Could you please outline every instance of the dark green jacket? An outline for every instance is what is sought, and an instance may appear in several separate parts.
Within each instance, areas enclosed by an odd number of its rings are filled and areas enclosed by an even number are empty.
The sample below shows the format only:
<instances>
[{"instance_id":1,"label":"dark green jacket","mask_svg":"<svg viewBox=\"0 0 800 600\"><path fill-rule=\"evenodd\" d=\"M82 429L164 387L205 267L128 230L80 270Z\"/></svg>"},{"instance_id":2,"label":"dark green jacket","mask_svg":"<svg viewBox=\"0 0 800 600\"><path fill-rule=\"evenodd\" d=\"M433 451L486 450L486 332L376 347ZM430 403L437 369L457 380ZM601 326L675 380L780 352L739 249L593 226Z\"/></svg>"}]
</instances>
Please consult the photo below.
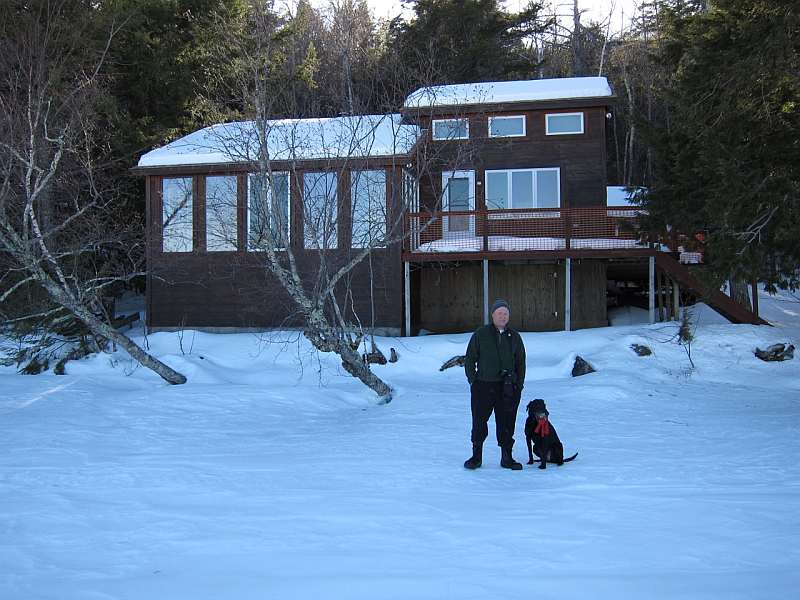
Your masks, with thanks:
<instances>
[{"instance_id":1,"label":"dark green jacket","mask_svg":"<svg viewBox=\"0 0 800 600\"><path fill-rule=\"evenodd\" d=\"M510 373L514 382L522 389L525 380L526 358L524 345L519 333L512 329L508 328L501 334L493 324L488 324L475 331L469 342L465 359L465 368L467 379L471 385L475 380L488 381L503 381L502 371L506 370Z\"/></svg>"}]
</instances>

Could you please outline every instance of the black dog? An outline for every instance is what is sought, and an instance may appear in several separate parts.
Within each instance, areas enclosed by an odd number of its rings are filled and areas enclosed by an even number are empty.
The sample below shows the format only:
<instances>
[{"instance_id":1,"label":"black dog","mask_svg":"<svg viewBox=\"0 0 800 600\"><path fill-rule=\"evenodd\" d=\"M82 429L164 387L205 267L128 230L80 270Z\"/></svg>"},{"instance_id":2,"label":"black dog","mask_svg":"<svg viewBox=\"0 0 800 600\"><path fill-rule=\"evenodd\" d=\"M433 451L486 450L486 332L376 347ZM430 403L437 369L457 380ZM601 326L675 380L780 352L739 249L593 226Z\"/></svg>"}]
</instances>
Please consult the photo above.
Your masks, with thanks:
<instances>
[{"instance_id":1,"label":"black dog","mask_svg":"<svg viewBox=\"0 0 800 600\"><path fill-rule=\"evenodd\" d=\"M536 399L526 405L528 415L525 425L525 432L529 455L528 465L534 463L533 453L540 459L540 469L546 469L547 462L556 463L559 467L565 462L573 461L577 454L565 459L563 447L555 429L549 421L549 412L546 407L545 402L541 399Z\"/></svg>"}]
</instances>

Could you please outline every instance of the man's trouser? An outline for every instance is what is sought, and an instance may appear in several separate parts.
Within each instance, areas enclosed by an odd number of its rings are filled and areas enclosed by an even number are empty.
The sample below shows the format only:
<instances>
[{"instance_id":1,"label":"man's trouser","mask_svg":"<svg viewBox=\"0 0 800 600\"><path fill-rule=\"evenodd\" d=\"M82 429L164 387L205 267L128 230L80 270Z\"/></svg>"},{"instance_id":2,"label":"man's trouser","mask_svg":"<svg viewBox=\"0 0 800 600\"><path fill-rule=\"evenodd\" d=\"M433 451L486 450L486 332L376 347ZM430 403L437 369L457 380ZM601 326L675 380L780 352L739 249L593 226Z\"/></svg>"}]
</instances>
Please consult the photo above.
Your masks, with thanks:
<instances>
[{"instance_id":1,"label":"man's trouser","mask_svg":"<svg viewBox=\"0 0 800 600\"><path fill-rule=\"evenodd\" d=\"M496 431L498 445L502 448L512 448L514 443L514 435L517 411L520 401L520 393L516 388L508 389L504 395L504 382L489 382L477 380L471 385L471 401L472 427L471 440L473 444L482 444L488 436L488 422L493 410L495 415Z\"/></svg>"}]
</instances>

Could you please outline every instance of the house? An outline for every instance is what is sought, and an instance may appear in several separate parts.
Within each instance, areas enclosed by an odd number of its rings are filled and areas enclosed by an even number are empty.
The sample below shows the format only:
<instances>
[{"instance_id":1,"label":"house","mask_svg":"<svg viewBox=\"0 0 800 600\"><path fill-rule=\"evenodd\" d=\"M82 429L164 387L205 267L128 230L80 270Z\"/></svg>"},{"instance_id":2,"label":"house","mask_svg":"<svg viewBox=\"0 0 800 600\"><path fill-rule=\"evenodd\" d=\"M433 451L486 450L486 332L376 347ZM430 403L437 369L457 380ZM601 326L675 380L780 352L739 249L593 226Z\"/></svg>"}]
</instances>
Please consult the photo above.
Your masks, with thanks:
<instances>
[{"instance_id":1,"label":"house","mask_svg":"<svg viewBox=\"0 0 800 600\"><path fill-rule=\"evenodd\" d=\"M654 315L656 260L672 260L637 230L637 208L606 206L606 124L614 102L613 92L603 76L425 87L409 95L398 114L220 124L200 130L142 156L135 171L146 178L148 247L147 326L154 330L189 327L223 331L299 325L295 305L264 267L264 243L278 255L290 246L304 280L311 286L321 269L338 268L367 246L373 246L369 261L362 261L348 279L349 308L356 320L386 333L470 330L487 319L490 299L504 296L513 308L515 325L522 330L555 330L608 325L606 292L609 280L649 280L651 311ZM668 294L659 285L660 306ZM672 272L669 281L685 278ZM665 303L675 305L671 291Z\"/></svg>"}]
</instances>

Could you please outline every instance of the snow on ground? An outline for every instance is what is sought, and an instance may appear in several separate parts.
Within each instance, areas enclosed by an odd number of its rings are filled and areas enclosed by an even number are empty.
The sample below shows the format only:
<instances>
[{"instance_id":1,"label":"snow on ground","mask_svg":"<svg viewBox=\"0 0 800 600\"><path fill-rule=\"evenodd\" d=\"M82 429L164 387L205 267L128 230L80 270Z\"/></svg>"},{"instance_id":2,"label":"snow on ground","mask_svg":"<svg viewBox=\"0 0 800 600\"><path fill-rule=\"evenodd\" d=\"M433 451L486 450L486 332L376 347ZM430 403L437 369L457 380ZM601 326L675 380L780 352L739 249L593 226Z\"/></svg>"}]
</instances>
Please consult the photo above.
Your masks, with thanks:
<instances>
[{"instance_id":1,"label":"snow on ground","mask_svg":"<svg viewBox=\"0 0 800 600\"><path fill-rule=\"evenodd\" d=\"M185 386L170 387L117 353L68 364L68 375L21 376L0 368L0 599L325 599L642 598L783 598L796 592L800 559L800 360L765 364L752 355L755 345L800 340L800 301L786 294L777 298L761 297L762 313L776 328L724 324L699 306L691 371L684 349L671 341L676 324L630 325L574 332L525 333L529 375L522 399L544 398L567 452L581 452L576 462L542 471L528 465L521 473L500 469L492 422L483 468L471 473L461 466L469 451L469 393L462 370L437 371L441 362L464 350L469 334L378 340L382 348L397 347L400 362L375 369L397 389L393 402L381 406L329 356L316 356L290 332L271 336L160 333L148 337L152 351L190 377ZM569 374L576 353L591 362L599 372L573 380ZM524 410L519 410L515 456L524 458ZM629 349L631 343L648 344L655 354L640 359Z\"/></svg>"}]
</instances>

